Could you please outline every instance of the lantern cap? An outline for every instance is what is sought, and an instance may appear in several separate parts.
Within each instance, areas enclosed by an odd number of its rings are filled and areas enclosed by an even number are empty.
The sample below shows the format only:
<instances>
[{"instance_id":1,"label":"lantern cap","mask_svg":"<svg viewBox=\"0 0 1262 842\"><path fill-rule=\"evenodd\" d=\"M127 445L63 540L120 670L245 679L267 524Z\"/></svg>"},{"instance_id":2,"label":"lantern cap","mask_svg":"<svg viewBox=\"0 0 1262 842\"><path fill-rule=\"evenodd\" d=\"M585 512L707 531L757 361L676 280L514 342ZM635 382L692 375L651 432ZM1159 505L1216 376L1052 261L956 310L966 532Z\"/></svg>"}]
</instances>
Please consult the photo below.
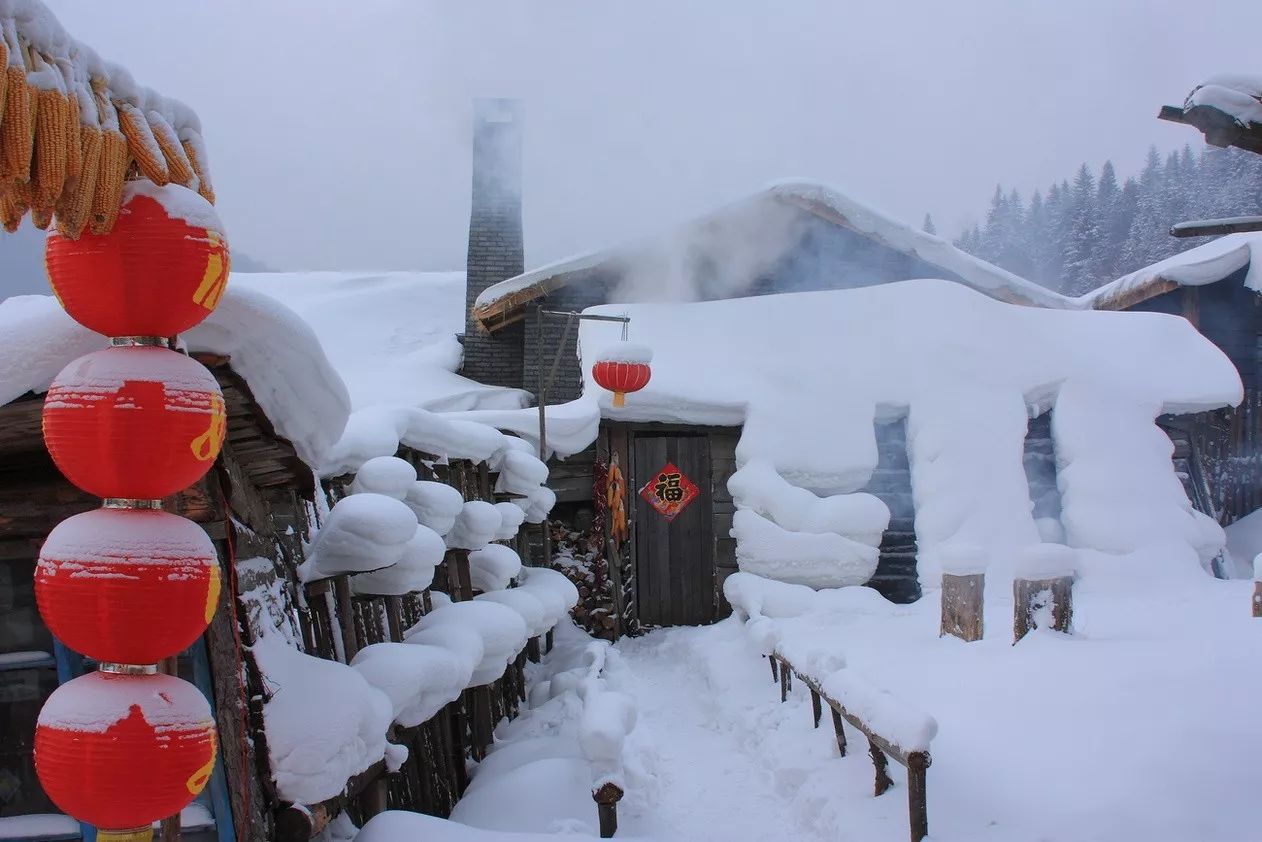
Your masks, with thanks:
<instances>
[{"instance_id":1,"label":"lantern cap","mask_svg":"<svg viewBox=\"0 0 1262 842\"><path fill-rule=\"evenodd\" d=\"M58 524L49 534L39 553L40 563L57 562L81 562L87 559L117 560L135 564L154 564L185 567L192 561L209 565L217 563L217 554L213 543L205 531L191 520L160 510L103 508L75 515ZM91 577L92 572L79 569L74 575Z\"/></svg>"},{"instance_id":2,"label":"lantern cap","mask_svg":"<svg viewBox=\"0 0 1262 842\"><path fill-rule=\"evenodd\" d=\"M94 391L116 391L129 381L162 383L170 390L189 390L221 394L221 390L215 378L201 363L168 348L148 346L126 346L108 348L85 355L70 362L57 376L50 387L50 391L67 382L72 382L76 389L90 389Z\"/></svg>"},{"instance_id":3,"label":"lantern cap","mask_svg":"<svg viewBox=\"0 0 1262 842\"><path fill-rule=\"evenodd\" d=\"M179 678L162 674L146 675L127 675L93 672L72 680L58 688L48 699L38 717L38 725L65 730L102 734L129 716L138 707L144 720L155 728L195 728L213 725L213 717L207 700L195 686Z\"/></svg>"},{"instance_id":4,"label":"lantern cap","mask_svg":"<svg viewBox=\"0 0 1262 842\"><path fill-rule=\"evenodd\" d=\"M648 364L652 362L653 356L653 350L644 344L625 342L618 342L602 349L595 357L597 362L616 362L638 364Z\"/></svg>"},{"instance_id":5,"label":"lantern cap","mask_svg":"<svg viewBox=\"0 0 1262 842\"><path fill-rule=\"evenodd\" d=\"M131 204L141 196L158 203L170 218L182 220L192 227L206 229L227 238L224 227L214 207L196 191L174 183L159 186L146 179L127 182L123 194L120 215L127 215Z\"/></svg>"}]
</instances>

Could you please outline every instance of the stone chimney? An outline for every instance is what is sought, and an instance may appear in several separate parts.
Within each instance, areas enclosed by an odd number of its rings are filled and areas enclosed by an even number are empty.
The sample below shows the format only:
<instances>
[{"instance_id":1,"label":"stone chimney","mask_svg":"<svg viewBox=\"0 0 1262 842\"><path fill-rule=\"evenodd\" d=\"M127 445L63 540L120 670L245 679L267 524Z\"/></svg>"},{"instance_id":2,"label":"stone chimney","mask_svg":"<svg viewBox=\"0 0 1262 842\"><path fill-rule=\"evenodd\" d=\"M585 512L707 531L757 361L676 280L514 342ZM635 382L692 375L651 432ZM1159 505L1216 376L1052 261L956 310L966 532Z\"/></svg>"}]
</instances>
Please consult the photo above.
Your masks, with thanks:
<instances>
[{"instance_id":1,"label":"stone chimney","mask_svg":"<svg viewBox=\"0 0 1262 842\"><path fill-rule=\"evenodd\" d=\"M466 322L462 375L482 383L521 388L523 384L524 323L518 322L488 335L469 316L475 300L482 291L496 283L524 272L521 196L522 110L518 99L475 99L473 122L472 195L467 257Z\"/></svg>"}]
</instances>

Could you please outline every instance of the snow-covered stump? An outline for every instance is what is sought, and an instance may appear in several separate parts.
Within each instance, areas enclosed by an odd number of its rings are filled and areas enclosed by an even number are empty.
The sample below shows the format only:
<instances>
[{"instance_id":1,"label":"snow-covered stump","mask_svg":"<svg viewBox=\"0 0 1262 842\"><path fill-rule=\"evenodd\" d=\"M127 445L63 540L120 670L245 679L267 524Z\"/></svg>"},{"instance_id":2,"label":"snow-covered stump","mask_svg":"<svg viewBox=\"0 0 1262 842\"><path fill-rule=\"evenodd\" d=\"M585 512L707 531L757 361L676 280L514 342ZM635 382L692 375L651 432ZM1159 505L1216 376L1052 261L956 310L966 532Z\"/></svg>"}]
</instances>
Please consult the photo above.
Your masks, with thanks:
<instances>
[{"instance_id":1,"label":"snow-covered stump","mask_svg":"<svg viewBox=\"0 0 1262 842\"><path fill-rule=\"evenodd\" d=\"M1262 617L1262 553L1255 557L1253 564L1254 582L1255 587L1252 597L1252 617Z\"/></svg>"},{"instance_id":2,"label":"snow-covered stump","mask_svg":"<svg viewBox=\"0 0 1262 842\"><path fill-rule=\"evenodd\" d=\"M625 793L622 788L613 782L606 782L598 789L593 792L593 798L597 804L600 836L602 838L613 838L617 830L617 805Z\"/></svg>"},{"instance_id":3,"label":"snow-covered stump","mask_svg":"<svg viewBox=\"0 0 1262 842\"><path fill-rule=\"evenodd\" d=\"M984 573L957 574L944 572L942 576L940 637L949 634L967 642L974 642L982 639L984 630L984 611L983 607Z\"/></svg>"},{"instance_id":4,"label":"snow-covered stump","mask_svg":"<svg viewBox=\"0 0 1262 842\"><path fill-rule=\"evenodd\" d=\"M1038 544L1026 548L1020 552L1013 584L1014 598L1014 645L1034 628L1046 628L1068 634L1072 623L1072 590L1076 568L1076 554L1073 549L1059 544Z\"/></svg>"}]
</instances>

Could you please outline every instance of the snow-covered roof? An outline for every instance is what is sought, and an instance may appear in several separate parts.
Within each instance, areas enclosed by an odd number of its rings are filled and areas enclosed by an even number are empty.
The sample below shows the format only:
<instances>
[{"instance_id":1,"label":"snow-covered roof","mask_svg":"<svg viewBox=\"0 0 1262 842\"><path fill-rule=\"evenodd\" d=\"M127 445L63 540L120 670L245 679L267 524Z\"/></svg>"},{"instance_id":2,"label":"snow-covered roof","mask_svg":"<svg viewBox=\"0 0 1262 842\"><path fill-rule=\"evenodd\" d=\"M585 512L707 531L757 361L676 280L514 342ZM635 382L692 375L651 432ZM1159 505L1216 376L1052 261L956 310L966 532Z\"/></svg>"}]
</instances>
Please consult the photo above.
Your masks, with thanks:
<instances>
[{"instance_id":1,"label":"snow-covered roof","mask_svg":"<svg viewBox=\"0 0 1262 842\"><path fill-rule=\"evenodd\" d=\"M1256 291L1262 291L1262 234L1231 234L1145 267L1115 280L1078 298L1076 303L1085 308L1101 310L1117 310L1124 309L1178 287L1207 285L1221 281L1247 267L1245 286Z\"/></svg>"},{"instance_id":2,"label":"snow-covered roof","mask_svg":"<svg viewBox=\"0 0 1262 842\"><path fill-rule=\"evenodd\" d=\"M230 284L217 309L200 325L181 336L189 351L228 356L233 369L244 378L255 400L279 434L291 442L298 456L309 466L320 465L343 431L351 409L345 385L328 361L313 328L277 300ZM107 340L72 321L52 296L16 296L0 302L0 406L28 392L42 393L65 364L86 353L105 347Z\"/></svg>"},{"instance_id":3,"label":"snow-covered roof","mask_svg":"<svg viewBox=\"0 0 1262 842\"><path fill-rule=\"evenodd\" d=\"M1185 111L1197 106L1208 106L1216 108L1234 119L1243 126L1254 124L1262 125L1262 76L1235 74L1221 74L1210 78L1194 89L1185 102Z\"/></svg>"},{"instance_id":4,"label":"snow-covered roof","mask_svg":"<svg viewBox=\"0 0 1262 842\"><path fill-rule=\"evenodd\" d=\"M776 182L751 195L686 223L676 235L684 237L771 200L800 208L897 251L909 254L940 269L986 295L1008 302L1064 309L1073 307L1072 300L960 250L947 241L900 222L826 185L802 180ZM492 329L506 322L521 306L578 279L586 271L616 261L655 245L656 237L604 250L587 252L551 263L486 288L475 301L473 315Z\"/></svg>"},{"instance_id":5,"label":"snow-covered roof","mask_svg":"<svg viewBox=\"0 0 1262 842\"><path fill-rule=\"evenodd\" d=\"M951 282L916 280L848 290L787 294L683 304L602 305L587 312L630 316L634 340L653 348L652 379L619 409L591 377L592 361L619 339L620 325L586 320L579 328L586 396L607 419L742 427L736 463L820 495L847 495L865 487L878 463L874 421L906 417L922 577L932 578L934 551L955 541L1008 550L1040 541L1021 458L1029 416L1052 407L1063 504L1062 524L1075 545L1122 552L1154 540L1182 542L1203 553L1222 545L1221 531L1195 514L1173 472L1168 440L1153 423L1158 414L1200 411L1237 403L1242 393L1239 375L1225 355L1182 318L1156 313L1114 313L1012 306ZM833 504L808 517L800 505L789 518L746 486L765 491L780 486L774 479L729 485L739 510L734 532L741 567L792 581L837 586L871 574L876 548L864 537L883 528L874 506ZM767 491L784 502L793 492ZM876 341L897 333L896 344Z\"/></svg>"}]
</instances>

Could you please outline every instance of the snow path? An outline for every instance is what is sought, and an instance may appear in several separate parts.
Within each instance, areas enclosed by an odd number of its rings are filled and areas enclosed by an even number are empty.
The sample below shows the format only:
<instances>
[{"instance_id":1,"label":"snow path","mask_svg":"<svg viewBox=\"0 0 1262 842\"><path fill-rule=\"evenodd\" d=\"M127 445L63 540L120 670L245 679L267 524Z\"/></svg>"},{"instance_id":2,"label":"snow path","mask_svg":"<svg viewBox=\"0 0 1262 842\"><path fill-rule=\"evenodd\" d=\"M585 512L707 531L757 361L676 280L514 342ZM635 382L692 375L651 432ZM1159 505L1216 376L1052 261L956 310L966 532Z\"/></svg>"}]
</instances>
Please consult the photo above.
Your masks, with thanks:
<instances>
[{"instance_id":1,"label":"snow path","mask_svg":"<svg viewBox=\"0 0 1262 842\"><path fill-rule=\"evenodd\" d=\"M723 623L719 627L666 629L616 644L639 708L639 720L627 747L629 791L619 811L619 835L658 840L796 840L901 839L906 835L905 791L900 768L890 769L900 786L880 800L872 797L872 767L865 751L853 751L845 760L838 757L829 720L825 718L819 730L812 730L809 694L800 685L783 705L766 660L753 653L738 626Z\"/></svg>"}]
</instances>

